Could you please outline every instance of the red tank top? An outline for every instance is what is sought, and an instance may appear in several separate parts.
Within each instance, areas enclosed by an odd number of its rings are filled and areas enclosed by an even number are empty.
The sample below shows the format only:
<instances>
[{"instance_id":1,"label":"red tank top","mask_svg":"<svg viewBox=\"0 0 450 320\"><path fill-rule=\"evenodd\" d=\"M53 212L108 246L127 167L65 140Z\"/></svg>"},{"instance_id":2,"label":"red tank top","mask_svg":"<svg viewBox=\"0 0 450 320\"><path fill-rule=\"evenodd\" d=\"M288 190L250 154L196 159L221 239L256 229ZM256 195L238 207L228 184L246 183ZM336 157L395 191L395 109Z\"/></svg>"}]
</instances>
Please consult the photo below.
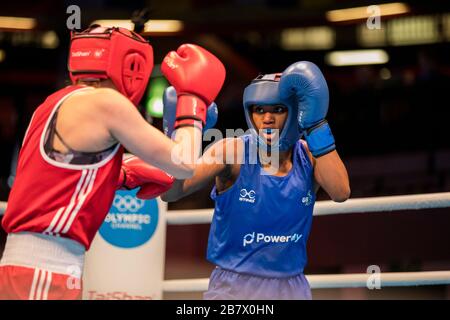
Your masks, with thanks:
<instances>
[{"instance_id":1,"label":"red tank top","mask_svg":"<svg viewBox=\"0 0 450 320\"><path fill-rule=\"evenodd\" d=\"M70 86L56 92L47 98L37 109L34 113L24 138L18 161L16 177L8 201L8 205L1 224L7 233L27 232L33 232L69 238L78 242L88 249L97 231L101 225L111 206L115 193L122 160L123 149L119 144L108 157L95 164L87 165L77 165L57 162L46 155L43 144L49 123L54 113L65 99L76 91L87 89L79 86Z\"/></svg>"}]
</instances>

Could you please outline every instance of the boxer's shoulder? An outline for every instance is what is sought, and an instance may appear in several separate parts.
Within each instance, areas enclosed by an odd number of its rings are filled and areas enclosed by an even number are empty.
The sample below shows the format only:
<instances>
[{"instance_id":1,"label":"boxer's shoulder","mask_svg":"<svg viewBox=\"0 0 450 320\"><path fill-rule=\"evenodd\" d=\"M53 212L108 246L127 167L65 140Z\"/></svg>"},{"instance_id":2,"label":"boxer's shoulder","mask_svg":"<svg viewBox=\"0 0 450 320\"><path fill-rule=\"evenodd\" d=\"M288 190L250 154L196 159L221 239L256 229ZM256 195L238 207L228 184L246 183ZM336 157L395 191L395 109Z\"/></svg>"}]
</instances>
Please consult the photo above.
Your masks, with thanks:
<instances>
[{"instance_id":1,"label":"boxer's shoulder","mask_svg":"<svg viewBox=\"0 0 450 320\"><path fill-rule=\"evenodd\" d=\"M61 112L66 113L77 114L81 116L85 115L91 118L100 117L103 115L108 116L114 113L115 108L127 108L133 109L134 107L128 98L127 98L117 91L111 88L95 88L92 90L81 90L76 92L64 101L60 108Z\"/></svg>"},{"instance_id":2,"label":"boxer's shoulder","mask_svg":"<svg viewBox=\"0 0 450 320\"><path fill-rule=\"evenodd\" d=\"M68 102L76 103L82 105L88 104L93 105L102 105L106 103L111 104L122 101L124 100L122 99L129 100L116 90L111 88L107 88L103 87L104 88L94 88L91 90L80 90L76 92L67 99L67 103Z\"/></svg>"},{"instance_id":3,"label":"boxer's shoulder","mask_svg":"<svg viewBox=\"0 0 450 320\"><path fill-rule=\"evenodd\" d=\"M310 150L306 141L307 140L301 139L299 141L303 146L313 167L315 167L315 162L316 162Z\"/></svg>"}]
</instances>

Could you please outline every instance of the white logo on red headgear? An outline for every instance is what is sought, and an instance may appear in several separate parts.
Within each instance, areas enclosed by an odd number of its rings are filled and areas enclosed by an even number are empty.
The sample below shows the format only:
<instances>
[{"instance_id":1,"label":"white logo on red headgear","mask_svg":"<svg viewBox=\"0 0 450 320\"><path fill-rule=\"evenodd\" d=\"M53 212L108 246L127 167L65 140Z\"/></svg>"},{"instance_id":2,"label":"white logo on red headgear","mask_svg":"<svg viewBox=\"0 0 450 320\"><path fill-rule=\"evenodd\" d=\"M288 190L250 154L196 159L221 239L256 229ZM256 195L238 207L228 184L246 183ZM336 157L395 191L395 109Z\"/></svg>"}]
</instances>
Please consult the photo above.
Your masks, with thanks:
<instances>
[{"instance_id":1,"label":"white logo on red headgear","mask_svg":"<svg viewBox=\"0 0 450 320\"><path fill-rule=\"evenodd\" d=\"M91 51L75 51L77 52L72 52L71 55L73 57L85 57L90 55Z\"/></svg>"},{"instance_id":2,"label":"white logo on red headgear","mask_svg":"<svg viewBox=\"0 0 450 320\"><path fill-rule=\"evenodd\" d=\"M104 79L109 78L120 92L127 97L136 105L138 104L145 92L153 67L153 50L150 44L143 38L139 35L129 30L122 28L102 28L97 26L78 33L74 33L72 37L68 65L71 79L75 84L79 79L92 78Z\"/></svg>"},{"instance_id":3,"label":"white logo on red headgear","mask_svg":"<svg viewBox=\"0 0 450 320\"><path fill-rule=\"evenodd\" d=\"M101 50L97 50L94 52L94 56L97 58L101 58L105 50L106 49L99 49Z\"/></svg>"}]
</instances>

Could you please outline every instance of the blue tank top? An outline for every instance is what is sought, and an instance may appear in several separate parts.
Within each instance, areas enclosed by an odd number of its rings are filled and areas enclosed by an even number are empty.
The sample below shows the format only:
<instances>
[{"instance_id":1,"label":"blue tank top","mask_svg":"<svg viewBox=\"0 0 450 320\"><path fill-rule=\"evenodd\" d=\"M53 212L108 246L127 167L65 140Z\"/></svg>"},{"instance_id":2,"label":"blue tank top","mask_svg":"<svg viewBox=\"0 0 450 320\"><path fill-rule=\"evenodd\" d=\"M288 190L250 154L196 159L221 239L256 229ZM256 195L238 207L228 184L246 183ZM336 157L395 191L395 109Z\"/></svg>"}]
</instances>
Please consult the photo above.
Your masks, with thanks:
<instances>
[{"instance_id":1,"label":"blue tank top","mask_svg":"<svg viewBox=\"0 0 450 320\"><path fill-rule=\"evenodd\" d=\"M312 165L303 144L299 141L294 145L293 154L293 166L287 175L283 177L262 174L263 169L258 159L249 162L252 152L248 152L255 142L248 134L240 138L244 140L245 148L245 162L241 164L239 176L233 185L221 194L217 194L215 186L211 193L211 197L215 202L215 209L208 240L207 256L208 260L224 269L242 273L267 277L287 277L302 273L307 261L306 244L310 231L315 200Z\"/></svg>"}]
</instances>

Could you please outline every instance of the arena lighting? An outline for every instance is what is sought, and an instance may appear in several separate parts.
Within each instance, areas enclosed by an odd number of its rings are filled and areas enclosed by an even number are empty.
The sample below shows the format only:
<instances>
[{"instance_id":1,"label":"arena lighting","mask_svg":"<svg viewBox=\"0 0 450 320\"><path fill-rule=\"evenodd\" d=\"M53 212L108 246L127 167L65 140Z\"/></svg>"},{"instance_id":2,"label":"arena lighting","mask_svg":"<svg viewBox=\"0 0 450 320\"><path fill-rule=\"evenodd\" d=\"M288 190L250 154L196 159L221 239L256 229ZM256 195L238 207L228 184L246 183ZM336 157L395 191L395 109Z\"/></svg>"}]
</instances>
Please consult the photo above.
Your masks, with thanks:
<instances>
[{"instance_id":1,"label":"arena lighting","mask_svg":"<svg viewBox=\"0 0 450 320\"><path fill-rule=\"evenodd\" d=\"M2 62L5 58L5 51L4 50L0 50L0 62Z\"/></svg>"},{"instance_id":2,"label":"arena lighting","mask_svg":"<svg viewBox=\"0 0 450 320\"><path fill-rule=\"evenodd\" d=\"M168 87L168 83L163 76L151 78L148 87L148 94L147 99L145 103L145 107L148 114L153 117L159 118L163 118L163 98L164 90Z\"/></svg>"},{"instance_id":3,"label":"arena lighting","mask_svg":"<svg viewBox=\"0 0 450 320\"><path fill-rule=\"evenodd\" d=\"M349 21L350 20L366 19L373 15L368 9L368 5L363 7L357 7L344 9L332 10L326 12L326 17L328 21L333 22ZM380 4L376 5L380 11L380 16L385 16L402 14L410 12L409 6L404 3L396 2L397 3Z\"/></svg>"},{"instance_id":4,"label":"arena lighting","mask_svg":"<svg viewBox=\"0 0 450 320\"><path fill-rule=\"evenodd\" d=\"M435 16L428 15L430 16L416 16L393 19L388 22L387 35L388 43L394 46L411 45L432 43L436 43L441 40L439 26L441 21Z\"/></svg>"},{"instance_id":5,"label":"arena lighting","mask_svg":"<svg viewBox=\"0 0 450 320\"><path fill-rule=\"evenodd\" d=\"M364 50L342 51L335 51L328 53L325 57L325 61L328 65L335 66L346 66L359 65L382 64L389 62L389 57L386 51L379 49L375 49L373 50Z\"/></svg>"},{"instance_id":6,"label":"arena lighting","mask_svg":"<svg viewBox=\"0 0 450 320\"><path fill-rule=\"evenodd\" d=\"M44 33L43 34L41 40L41 44L43 48L53 49L58 47L59 43L59 39L56 32L54 31L48 31Z\"/></svg>"},{"instance_id":7,"label":"arena lighting","mask_svg":"<svg viewBox=\"0 0 450 320\"><path fill-rule=\"evenodd\" d=\"M144 32L157 33L172 33L181 31L184 27L183 22L179 20L151 20L146 23L144 28ZM92 23L94 24L98 24L104 27L111 27L113 26L126 28L133 31L134 25L130 20L97 20Z\"/></svg>"},{"instance_id":8,"label":"arena lighting","mask_svg":"<svg viewBox=\"0 0 450 320\"><path fill-rule=\"evenodd\" d=\"M32 18L18 17L12 17L0 16L0 29L19 29L26 30L33 29L36 25L36 19Z\"/></svg>"},{"instance_id":9,"label":"arena lighting","mask_svg":"<svg viewBox=\"0 0 450 320\"><path fill-rule=\"evenodd\" d=\"M294 28L284 29L281 33L281 45L283 49L288 50L306 50L310 49L313 50L330 49L334 47L335 43L335 32L332 28L325 26L318 26L320 27L298 28Z\"/></svg>"}]
</instances>

